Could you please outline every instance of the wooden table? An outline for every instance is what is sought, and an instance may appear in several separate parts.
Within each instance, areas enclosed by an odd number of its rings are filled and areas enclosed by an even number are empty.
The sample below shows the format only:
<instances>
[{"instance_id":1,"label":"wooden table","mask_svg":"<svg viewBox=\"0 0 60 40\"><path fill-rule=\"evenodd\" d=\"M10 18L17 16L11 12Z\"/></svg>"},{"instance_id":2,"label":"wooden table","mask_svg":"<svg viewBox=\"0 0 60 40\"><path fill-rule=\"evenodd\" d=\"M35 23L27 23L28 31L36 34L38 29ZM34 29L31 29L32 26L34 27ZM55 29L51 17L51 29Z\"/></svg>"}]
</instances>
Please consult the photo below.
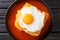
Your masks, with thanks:
<instances>
[{"instance_id":1,"label":"wooden table","mask_svg":"<svg viewBox=\"0 0 60 40\"><path fill-rule=\"evenodd\" d=\"M41 0L44 1L46 3L51 10L53 15L53 20L51 33L50 31L49 35L43 40L60 40L60 0ZM13 40L15 39L11 37L8 32L6 28L5 21L5 16L9 6L10 5L16 0L0 0L0 40Z\"/></svg>"}]
</instances>

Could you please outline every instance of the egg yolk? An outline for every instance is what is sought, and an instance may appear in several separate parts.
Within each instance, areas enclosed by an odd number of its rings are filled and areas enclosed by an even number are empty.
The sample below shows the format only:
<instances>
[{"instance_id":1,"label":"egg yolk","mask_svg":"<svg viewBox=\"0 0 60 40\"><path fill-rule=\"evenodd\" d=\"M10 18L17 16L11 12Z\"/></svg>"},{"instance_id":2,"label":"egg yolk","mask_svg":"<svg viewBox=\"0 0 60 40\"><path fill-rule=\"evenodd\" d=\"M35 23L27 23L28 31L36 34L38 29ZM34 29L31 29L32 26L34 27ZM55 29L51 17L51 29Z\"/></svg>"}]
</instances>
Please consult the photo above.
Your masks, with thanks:
<instances>
[{"instance_id":1,"label":"egg yolk","mask_svg":"<svg viewBox=\"0 0 60 40\"><path fill-rule=\"evenodd\" d=\"M33 21L33 16L30 14L25 14L22 19L25 24L31 24Z\"/></svg>"}]
</instances>

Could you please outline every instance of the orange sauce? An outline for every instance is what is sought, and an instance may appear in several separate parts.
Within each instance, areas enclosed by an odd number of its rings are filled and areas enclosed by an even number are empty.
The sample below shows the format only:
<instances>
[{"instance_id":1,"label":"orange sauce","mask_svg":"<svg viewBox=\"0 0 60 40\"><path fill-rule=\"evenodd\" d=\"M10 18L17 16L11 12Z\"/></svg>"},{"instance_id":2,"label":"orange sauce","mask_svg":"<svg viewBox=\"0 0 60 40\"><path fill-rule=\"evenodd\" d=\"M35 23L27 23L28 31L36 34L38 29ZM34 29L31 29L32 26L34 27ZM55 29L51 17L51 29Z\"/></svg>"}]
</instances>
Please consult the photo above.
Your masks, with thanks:
<instances>
[{"instance_id":1,"label":"orange sauce","mask_svg":"<svg viewBox=\"0 0 60 40\"><path fill-rule=\"evenodd\" d=\"M14 3L9 10L7 16L7 24L8 26L7 27L12 35L13 36L17 39L15 40L40 40L42 36L47 30L49 28L50 22L51 20L49 16L49 20L48 18L49 21L46 22L44 28L42 30L40 35L36 37L30 36L31 35L24 33L26 32L20 31L17 29L16 30L15 24L15 20L17 12L17 10L21 9L22 7L26 2L27 1L23 2L25 1L21 2L23 1L19 2L18 1ZM50 15L50 13L48 9L42 2L38 1L29 1L27 2L37 7L40 11L44 11L48 13ZM48 24L48 25L47 26L47 24Z\"/></svg>"}]
</instances>

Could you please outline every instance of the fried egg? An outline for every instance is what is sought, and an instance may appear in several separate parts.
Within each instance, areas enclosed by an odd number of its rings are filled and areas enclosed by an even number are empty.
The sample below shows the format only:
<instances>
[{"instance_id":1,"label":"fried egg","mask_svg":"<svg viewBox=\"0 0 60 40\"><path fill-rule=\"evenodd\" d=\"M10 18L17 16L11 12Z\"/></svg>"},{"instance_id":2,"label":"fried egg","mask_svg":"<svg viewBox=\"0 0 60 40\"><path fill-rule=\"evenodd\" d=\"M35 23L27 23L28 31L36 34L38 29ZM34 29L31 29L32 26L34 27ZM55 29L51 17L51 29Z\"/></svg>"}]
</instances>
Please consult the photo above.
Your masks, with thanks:
<instances>
[{"instance_id":1,"label":"fried egg","mask_svg":"<svg viewBox=\"0 0 60 40\"><path fill-rule=\"evenodd\" d=\"M17 10L16 19L15 24L16 28L25 32L31 35L32 37L35 32L41 33L40 32L41 30L44 26L44 14L45 16L44 12L42 12L38 9L36 9L38 8L28 3L27 3L19 10ZM38 36L39 34L35 35L33 36Z\"/></svg>"}]
</instances>

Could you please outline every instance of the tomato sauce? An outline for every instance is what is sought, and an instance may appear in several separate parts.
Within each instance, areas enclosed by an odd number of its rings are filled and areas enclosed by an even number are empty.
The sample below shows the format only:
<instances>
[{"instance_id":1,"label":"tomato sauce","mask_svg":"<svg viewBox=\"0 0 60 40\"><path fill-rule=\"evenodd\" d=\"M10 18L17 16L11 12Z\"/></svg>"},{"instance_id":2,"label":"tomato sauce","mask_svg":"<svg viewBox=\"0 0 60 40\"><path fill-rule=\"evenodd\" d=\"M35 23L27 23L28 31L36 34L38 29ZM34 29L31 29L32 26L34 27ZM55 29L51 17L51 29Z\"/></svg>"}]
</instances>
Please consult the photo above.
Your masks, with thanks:
<instances>
[{"instance_id":1,"label":"tomato sauce","mask_svg":"<svg viewBox=\"0 0 60 40\"><path fill-rule=\"evenodd\" d=\"M6 19L7 23L7 28L11 34L12 36L16 38L16 40L39 40L43 37L41 36L44 35L44 34L47 30L49 28L50 22L50 18L48 19L49 21L47 21L47 22L42 30L40 35L36 37L31 36L23 31L19 31L15 26L15 20L17 12L17 10L21 9L23 5L27 2L33 5L34 6L36 6L39 10L43 12L44 11L48 13L50 16L50 13L48 9L42 2L38 1L16 1L9 9L6 16L7 20ZM47 24L48 24L48 25L47 26Z\"/></svg>"}]
</instances>

